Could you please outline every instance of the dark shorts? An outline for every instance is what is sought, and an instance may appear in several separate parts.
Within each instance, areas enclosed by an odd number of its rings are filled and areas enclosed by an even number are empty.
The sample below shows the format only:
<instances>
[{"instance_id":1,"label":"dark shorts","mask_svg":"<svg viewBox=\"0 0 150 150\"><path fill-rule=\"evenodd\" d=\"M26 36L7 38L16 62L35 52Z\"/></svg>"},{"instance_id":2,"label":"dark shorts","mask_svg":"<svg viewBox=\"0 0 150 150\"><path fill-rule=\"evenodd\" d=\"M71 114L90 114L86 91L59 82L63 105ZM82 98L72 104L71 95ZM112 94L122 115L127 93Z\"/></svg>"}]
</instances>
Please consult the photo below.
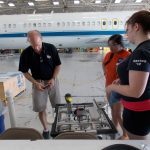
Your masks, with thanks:
<instances>
[{"instance_id":1,"label":"dark shorts","mask_svg":"<svg viewBox=\"0 0 150 150\"><path fill-rule=\"evenodd\" d=\"M123 115L123 125L127 131L133 134L141 136L145 136L149 134L150 130L150 111L140 111L142 112L136 111L132 111L124 108Z\"/></svg>"},{"instance_id":2,"label":"dark shorts","mask_svg":"<svg viewBox=\"0 0 150 150\"><path fill-rule=\"evenodd\" d=\"M113 104L114 106L114 104L119 102L121 99L121 95L117 93L112 91L108 102L109 102L110 107L112 107Z\"/></svg>"}]
</instances>

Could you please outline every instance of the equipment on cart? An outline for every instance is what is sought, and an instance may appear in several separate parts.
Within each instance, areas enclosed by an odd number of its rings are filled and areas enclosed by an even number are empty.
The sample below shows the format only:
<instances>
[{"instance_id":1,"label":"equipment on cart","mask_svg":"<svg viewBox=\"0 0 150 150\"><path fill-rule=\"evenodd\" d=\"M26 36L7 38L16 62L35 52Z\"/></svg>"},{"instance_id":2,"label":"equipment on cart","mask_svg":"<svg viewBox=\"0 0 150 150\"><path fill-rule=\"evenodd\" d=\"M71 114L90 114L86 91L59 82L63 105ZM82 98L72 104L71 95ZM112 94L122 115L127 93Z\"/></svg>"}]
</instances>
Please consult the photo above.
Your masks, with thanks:
<instances>
[{"instance_id":1,"label":"equipment on cart","mask_svg":"<svg viewBox=\"0 0 150 150\"><path fill-rule=\"evenodd\" d=\"M53 137L55 137L61 133L70 132L86 132L91 133L95 135L105 135L103 136L110 134L115 134L118 132L117 131L111 120L109 118L101 104L101 102L95 102L95 100L91 103L71 103L72 101L72 97L69 93L65 95L65 99L67 103L68 104L57 104L55 108L56 114L54 123L52 124L51 135Z\"/></svg>"},{"instance_id":2,"label":"equipment on cart","mask_svg":"<svg viewBox=\"0 0 150 150\"><path fill-rule=\"evenodd\" d=\"M66 95L65 93L65 99L67 103L67 109L69 116L72 112L72 108L71 104L72 100L71 94L67 93Z\"/></svg>"}]
</instances>

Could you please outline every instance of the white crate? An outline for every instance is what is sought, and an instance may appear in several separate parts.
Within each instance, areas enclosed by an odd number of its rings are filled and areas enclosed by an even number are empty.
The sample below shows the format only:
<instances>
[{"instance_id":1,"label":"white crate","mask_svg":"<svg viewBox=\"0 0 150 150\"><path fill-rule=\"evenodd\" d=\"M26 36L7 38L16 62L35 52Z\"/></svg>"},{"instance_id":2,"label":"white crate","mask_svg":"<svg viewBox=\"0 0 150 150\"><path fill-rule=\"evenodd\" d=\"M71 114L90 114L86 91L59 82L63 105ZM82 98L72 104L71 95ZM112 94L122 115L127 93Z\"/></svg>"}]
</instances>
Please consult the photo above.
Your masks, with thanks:
<instances>
[{"instance_id":1,"label":"white crate","mask_svg":"<svg viewBox=\"0 0 150 150\"><path fill-rule=\"evenodd\" d=\"M25 79L24 75L20 72L8 72L6 73L0 73L0 99L2 100L6 100L6 92L7 90L11 90L14 98L16 96L20 93L26 89Z\"/></svg>"}]
</instances>

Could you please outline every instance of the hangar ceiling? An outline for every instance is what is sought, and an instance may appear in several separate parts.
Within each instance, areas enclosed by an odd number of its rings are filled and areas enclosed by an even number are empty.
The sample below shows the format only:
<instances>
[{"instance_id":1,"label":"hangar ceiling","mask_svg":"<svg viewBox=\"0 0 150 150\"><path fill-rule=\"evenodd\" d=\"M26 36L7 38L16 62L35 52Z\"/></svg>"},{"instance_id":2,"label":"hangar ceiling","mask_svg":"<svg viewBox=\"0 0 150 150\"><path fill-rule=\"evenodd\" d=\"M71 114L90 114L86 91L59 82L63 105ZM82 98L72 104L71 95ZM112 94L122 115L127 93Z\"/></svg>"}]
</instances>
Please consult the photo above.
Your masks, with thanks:
<instances>
[{"instance_id":1,"label":"hangar ceiling","mask_svg":"<svg viewBox=\"0 0 150 150\"><path fill-rule=\"evenodd\" d=\"M105 11L125 11L129 10L133 11L145 9L150 10L150 0L142 0L142 2L135 2L138 0L121 0L120 3L115 3L115 0L97 0L98 1L96 4L96 0L75 0L78 1L79 1L77 5L76 3L75 5L74 0L1 0L3 1L0 0L0 15L5 14L21 14L40 13L49 13L53 12L58 13L64 12L62 13L69 12L89 12ZM9 4L10 4L12 3L15 5L10 7ZM54 2L57 2L55 6L54 3ZM29 6L30 3L33 6Z\"/></svg>"}]
</instances>

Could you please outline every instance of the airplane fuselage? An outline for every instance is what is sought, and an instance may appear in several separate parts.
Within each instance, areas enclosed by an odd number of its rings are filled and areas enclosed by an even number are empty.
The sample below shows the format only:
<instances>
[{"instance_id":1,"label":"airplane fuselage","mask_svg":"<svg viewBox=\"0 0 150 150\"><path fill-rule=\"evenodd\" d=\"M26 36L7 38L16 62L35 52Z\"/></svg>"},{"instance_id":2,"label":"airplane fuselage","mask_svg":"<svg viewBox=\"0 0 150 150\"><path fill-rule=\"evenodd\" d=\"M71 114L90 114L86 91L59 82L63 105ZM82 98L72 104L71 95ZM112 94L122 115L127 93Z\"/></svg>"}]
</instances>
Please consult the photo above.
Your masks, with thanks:
<instances>
[{"instance_id":1,"label":"airplane fuselage","mask_svg":"<svg viewBox=\"0 0 150 150\"><path fill-rule=\"evenodd\" d=\"M134 12L125 11L127 12L99 12L77 13L67 13L37 14L33 14L11 15L4 15L0 16L0 49L19 49L24 48L29 45L26 37L28 31L35 29L40 31L43 37L43 41L54 44L58 48L64 48L83 47L85 48L90 47L94 47L103 46L107 38L113 34L124 34L125 32L124 27L126 19Z\"/></svg>"}]
</instances>

